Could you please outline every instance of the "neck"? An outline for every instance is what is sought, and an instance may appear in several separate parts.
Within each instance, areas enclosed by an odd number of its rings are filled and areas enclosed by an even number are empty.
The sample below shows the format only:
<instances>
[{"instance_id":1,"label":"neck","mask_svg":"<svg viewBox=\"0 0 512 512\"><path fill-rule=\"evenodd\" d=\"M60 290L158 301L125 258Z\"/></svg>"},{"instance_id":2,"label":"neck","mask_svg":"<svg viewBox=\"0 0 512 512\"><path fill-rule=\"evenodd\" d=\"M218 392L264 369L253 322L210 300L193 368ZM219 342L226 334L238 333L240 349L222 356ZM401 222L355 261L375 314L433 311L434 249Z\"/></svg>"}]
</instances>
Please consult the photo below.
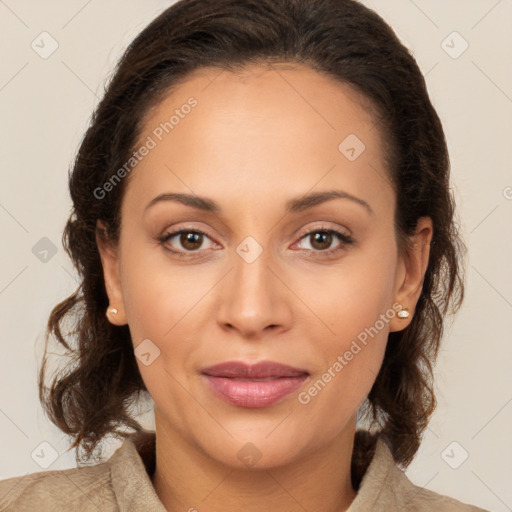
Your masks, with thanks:
<instances>
[{"instance_id":1,"label":"neck","mask_svg":"<svg viewBox=\"0 0 512 512\"><path fill-rule=\"evenodd\" d=\"M228 512L242 510L249 512L272 511L305 512L345 512L356 496L351 479L351 462L355 429L355 423L343 431L327 445L318 448L300 458L282 466L257 468L242 468L225 465L210 457L202 450L192 445L177 432L156 427L156 464L153 480L155 490L167 511Z\"/></svg>"}]
</instances>

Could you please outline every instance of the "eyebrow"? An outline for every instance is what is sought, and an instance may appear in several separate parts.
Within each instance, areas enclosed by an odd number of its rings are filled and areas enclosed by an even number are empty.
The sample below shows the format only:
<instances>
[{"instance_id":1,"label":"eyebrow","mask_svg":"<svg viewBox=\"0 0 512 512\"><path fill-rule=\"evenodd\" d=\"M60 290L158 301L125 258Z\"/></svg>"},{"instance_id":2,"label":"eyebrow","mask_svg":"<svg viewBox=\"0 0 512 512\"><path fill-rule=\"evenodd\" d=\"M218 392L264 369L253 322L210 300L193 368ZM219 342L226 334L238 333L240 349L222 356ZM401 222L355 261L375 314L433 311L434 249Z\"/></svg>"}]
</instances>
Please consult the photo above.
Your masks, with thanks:
<instances>
[{"instance_id":1,"label":"eyebrow","mask_svg":"<svg viewBox=\"0 0 512 512\"><path fill-rule=\"evenodd\" d=\"M301 197L289 200L285 204L286 213L298 213L333 199L346 199L351 201L364 207L370 214L374 214L373 210L367 202L360 198L341 190L329 190L307 194ZM207 212L218 214L222 213L219 205L211 199L191 194L179 193L164 193L157 196L149 202L145 209L146 210L159 202L170 201L178 202L187 206Z\"/></svg>"}]
</instances>

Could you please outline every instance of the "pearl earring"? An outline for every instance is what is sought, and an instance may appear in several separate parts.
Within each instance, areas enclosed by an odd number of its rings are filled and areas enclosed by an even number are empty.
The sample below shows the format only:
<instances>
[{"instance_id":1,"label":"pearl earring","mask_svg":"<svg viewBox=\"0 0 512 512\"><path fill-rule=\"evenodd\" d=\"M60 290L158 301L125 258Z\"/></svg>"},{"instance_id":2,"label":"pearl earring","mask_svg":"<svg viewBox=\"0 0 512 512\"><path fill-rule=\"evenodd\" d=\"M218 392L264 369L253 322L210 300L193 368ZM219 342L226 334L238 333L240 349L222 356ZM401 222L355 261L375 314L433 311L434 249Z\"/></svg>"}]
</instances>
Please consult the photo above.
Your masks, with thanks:
<instances>
[{"instance_id":1,"label":"pearl earring","mask_svg":"<svg viewBox=\"0 0 512 512\"><path fill-rule=\"evenodd\" d=\"M409 312L407 308L405 308L398 311L397 316L400 318L405 318L409 317Z\"/></svg>"},{"instance_id":2,"label":"pearl earring","mask_svg":"<svg viewBox=\"0 0 512 512\"><path fill-rule=\"evenodd\" d=\"M115 308L110 308L109 311L111 314L116 315L118 312L119 311Z\"/></svg>"}]
</instances>

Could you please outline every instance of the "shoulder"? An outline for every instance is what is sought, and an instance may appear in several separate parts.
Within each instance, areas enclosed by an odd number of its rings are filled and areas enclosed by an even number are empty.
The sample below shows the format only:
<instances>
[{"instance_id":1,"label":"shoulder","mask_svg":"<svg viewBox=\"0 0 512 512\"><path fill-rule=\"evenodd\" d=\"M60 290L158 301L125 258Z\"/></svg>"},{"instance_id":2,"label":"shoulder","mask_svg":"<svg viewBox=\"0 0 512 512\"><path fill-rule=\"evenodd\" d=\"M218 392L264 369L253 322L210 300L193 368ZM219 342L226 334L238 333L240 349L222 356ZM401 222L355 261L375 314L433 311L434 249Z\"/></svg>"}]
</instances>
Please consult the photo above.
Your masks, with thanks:
<instances>
[{"instance_id":1,"label":"shoulder","mask_svg":"<svg viewBox=\"0 0 512 512\"><path fill-rule=\"evenodd\" d=\"M429 512L433 510L437 512L489 512L481 508L455 499L415 485L411 482L403 471L399 467L395 466L390 473L390 488L397 490L397 499L401 506L412 512Z\"/></svg>"},{"instance_id":2,"label":"shoulder","mask_svg":"<svg viewBox=\"0 0 512 512\"><path fill-rule=\"evenodd\" d=\"M155 465L155 436L153 432L141 431L127 437L122 444L107 461L96 465L70 469L35 473L0 481L0 511L4 512L50 512L62 512L71 510L112 512L122 510L151 510L155 512L166 512L154 489L150 477Z\"/></svg>"},{"instance_id":3,"label":"shoulder","mask_svg":"<svg viewBox=\"0 0 512 512\"><path fill-rule=\"evenodd\" d=\"M45 471L8 479L0 482L0 511L33 511L36 502L40 511L53 510L94 510L99 509L109 511L117 510L111 484L110 466L109 461L92 466L63 470ZM55 508L58 503L59 509Z\"/></svg>"},{"instance_id":4,"label":"shoulder","mask_svg":"<svg viewBox=\"0 0 512 512\"><path fill-rule=\"evenodd\" d=\"M481 508L461 502L455 499L417 486L412 483L401 468L397 466L389 449L385 442L379 438L377 442L374 456L363 478L356 498L347 512L362 512L367 509L376 512L386 512L392 510L406 510L410 512L430 512L434 510L438 512L489 512Z\"/></svg>"}]
</instances>

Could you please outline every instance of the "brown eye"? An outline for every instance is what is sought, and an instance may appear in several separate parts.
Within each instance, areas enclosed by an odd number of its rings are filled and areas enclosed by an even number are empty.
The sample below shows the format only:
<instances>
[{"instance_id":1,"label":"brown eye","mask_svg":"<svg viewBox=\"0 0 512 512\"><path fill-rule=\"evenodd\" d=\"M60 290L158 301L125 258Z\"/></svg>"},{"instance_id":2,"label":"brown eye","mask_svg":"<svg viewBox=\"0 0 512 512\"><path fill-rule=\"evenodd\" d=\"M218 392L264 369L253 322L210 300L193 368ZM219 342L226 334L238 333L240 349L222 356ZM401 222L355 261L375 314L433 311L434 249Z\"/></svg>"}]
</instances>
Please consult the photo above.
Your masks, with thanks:
<instances>
[{"instance_id":1,"label":"brown eye","mask_svg":"<svg viewBox=\"0 0 512 512\"><path fill-rule=\"evenodd\" d=\"M184 229L168 233L159 239L160 243L169 251L179 256L191 256L202 253L204 249L212 248L214 244L213 242L207 234L199 230ZM203 247L205 241L210 241L210 247Z\"/></svg>"},{"instance_id":2,"label":"brown eye","mask_svg":"<svg viewBox=\"0 0 512 512\"><path fill-rule=\"evenodd\" d=\"M311 242L312 247L318 250L324 250L329 249L333 240L333 236L330 232L324 231L319 231L309 235Z\"/></svg>"},{"instance_id":3,"label":"brown eye","mask_svg":"<svg viewBox=\"0 0 512 512\"><path fill-rule=\"evenodd\" d=\"M188 250L192 251L200 248L203 242L203 234L196 232L182 232L180 235L179 240L182 247Z\"/></svg>"},{"instance_id":4,"label":"brown eye","mask_svg":"<svg viewBox=\"0 0 512 512\"><path fill-rule=\"evenodd\" d=\"M343 251L349 245L354 244L354 240L347 235L332 229L317 229L312 230L303 235L300 241L301 244L305 242L309 243L310 247L299 247L311 253L316 253L320 256L328 256ZM332 248L334 242L339 242L333 247Z\"/></svg>"}]
</instances>

